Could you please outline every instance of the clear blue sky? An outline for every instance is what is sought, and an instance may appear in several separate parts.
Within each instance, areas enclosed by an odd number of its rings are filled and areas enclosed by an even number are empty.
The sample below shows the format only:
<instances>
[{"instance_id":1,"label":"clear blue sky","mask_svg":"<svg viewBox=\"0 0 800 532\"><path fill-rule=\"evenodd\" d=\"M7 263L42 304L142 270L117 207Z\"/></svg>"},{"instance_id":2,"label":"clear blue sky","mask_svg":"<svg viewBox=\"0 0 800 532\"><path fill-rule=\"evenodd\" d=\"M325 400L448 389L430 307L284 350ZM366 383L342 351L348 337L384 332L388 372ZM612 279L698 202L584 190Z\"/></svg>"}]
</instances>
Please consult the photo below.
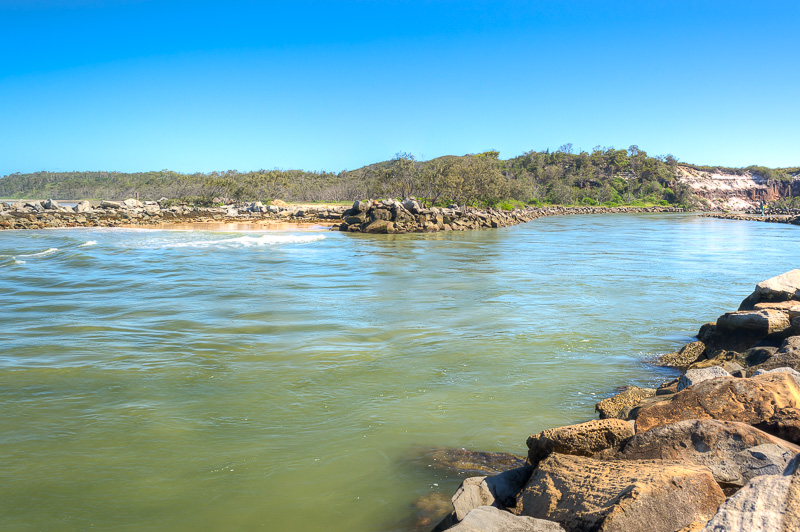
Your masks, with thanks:
<instances>
[{"instance_id":1,"label":"clear blue sky","mask_svg":"<svg viewBox=\"0 0 800 532\"><path fill-rule=\"evenodd\" d=\"M506 158L567 143L588 151L597 145L625 148L634 143L650 154L674 154L679 160L702 164L800 166L800 2L794 1L498 1L279 1L0 0L0 174L41 170L151 170L206 171L232 169L291 168L339 171L386 159L403 150L424 159L496 149Z\"/></svg>"}]
</instances>

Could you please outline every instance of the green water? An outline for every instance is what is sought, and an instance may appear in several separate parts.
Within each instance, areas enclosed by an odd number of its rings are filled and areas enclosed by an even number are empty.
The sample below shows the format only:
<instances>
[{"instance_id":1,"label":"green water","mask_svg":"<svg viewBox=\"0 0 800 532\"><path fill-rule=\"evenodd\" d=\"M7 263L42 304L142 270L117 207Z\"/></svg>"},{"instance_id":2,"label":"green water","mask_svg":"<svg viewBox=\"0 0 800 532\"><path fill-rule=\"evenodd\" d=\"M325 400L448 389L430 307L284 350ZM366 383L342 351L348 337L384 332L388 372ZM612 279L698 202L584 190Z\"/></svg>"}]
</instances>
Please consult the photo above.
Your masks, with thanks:
<instances>
[{"instance_id":1,"label":"green water","mask_svg":"<svg viewBox=\"0 0 800 532\"><path fill-rule=\"evenodd\" d=\"M243 234L110 229L0 232L0 472L0 513L3 531L249 531L407 531L413 524L413 502L431 492L451 493L459 482L415 458L425 448L444 446L524 453L526 436L544 428L593 418L593 404L623 384L657 385L675 373L647 364L653 355L673 350L695 333L699 325L735 308L756 282L800 265L800 227L709 219L688 215L608 215L547 218L501 230L421 235L358 236L331 232L255 233Z\"/></svg>"}]
</instances>

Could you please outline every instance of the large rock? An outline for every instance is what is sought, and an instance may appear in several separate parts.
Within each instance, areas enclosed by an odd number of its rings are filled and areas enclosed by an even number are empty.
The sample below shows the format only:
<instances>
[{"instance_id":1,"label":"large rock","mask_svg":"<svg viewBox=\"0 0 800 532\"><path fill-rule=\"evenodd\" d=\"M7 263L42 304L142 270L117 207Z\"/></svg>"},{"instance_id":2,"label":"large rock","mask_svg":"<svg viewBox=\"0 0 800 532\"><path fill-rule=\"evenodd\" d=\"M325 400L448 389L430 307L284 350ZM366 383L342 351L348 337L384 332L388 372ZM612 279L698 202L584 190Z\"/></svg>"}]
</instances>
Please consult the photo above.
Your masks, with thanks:
<instances>
[{"instance_id":1,"label":"large rock","mask_svg":"<svg viewBox=\"0 0 800 532\"><path fill-rule=\"evenodd\" d=\"M679 351L661 356L656 365L663 366L684 368L689 366L703 357L706 347L705 343L698 340L685 345Z\"/></svg>"},{"instance_id":2,"label":"large rock","mask_svg":"<svg viewBox=\"0 0 800 532\"><path fill-rule=\"evenodd\" d=\"M520 468L525 466L525 458L514 454L474 451L466 449L439 448L431 449L417 449L413 451L413 456L409 458L415 462L421 462L424 466L446 472L456 473L462 475L495 475L508 470Z\"/></svg>"},{"instance_id":3,"label":"large rock","mask_svg":"<svg viewBox=\"0 0 800 532\"><path fill-rule=\"evenodd\" d=\"M552 453L557 453L584 456L590 456L602 450L618 445L635 434L631 425L626 421L618 419L603 419L590 421L584 423L545 430L528 438L527 445L529 449L528 460L532 465L536 465Z\"/></svg>"},{"instance_id":4,"label":"large rock","mask_svg":"<svg viewBox=\"0 0 800 532\"><path fill-rule=\"evenodd\" d=\"M795 472L794 474L780 475L765 475L754 478L749 483L721 505L717 512L701 531L705 532L797 532L800 528L800 476Z\"/></svg>"},{"instance_id":5,"label":"large rock","mask_svg":"<svg viewBox=\"0 0 800 532\"><path fill-rule=\"evenodd\" d=\"M731 374L727 371L717 366L700 369L691 369L679 378L677 388L678 392L690 386L712 379L722 377L731 377Z\"/></svg>"},{"instance_id":6,"label":"large rock","mask_svg":"<svg viewBox=\"0 0 800 532\"><path fill-rule=\"evenodd\" d=\"M395 231L394 223L390 221L384 220L375 220L367 226L363 231L367 233L380 234L394 233Z\"/></svg>"},{"instance_id":7,"label":"large rock","mask_svg":"<svg viewBox=\"0 0 800 532\"><path fill-rule=\"evenodd\" d=\"M800 372L800 336L791 336L785 340L777 351L765 361L759 364L753 366L748 370L748 374L752 375L759 370L770 370L783 367L791 368Z\"/></svg>"},{"instance_id":8,"label":"large rock","mask_svg":"<svg viewBox=\"0 0 800 532\"><path fill-rule=\"evenodd\" d=\"M750 424L760 423L769 419L781 408L800 408L800 388L788 373L773 373L745 379L728 377L717 378L705 381L667 397L664 401L646 406L635 412L636 432L643 432L657 426L689 419L714 419L740 421Z\"/></svg>"},{"instance_id":9,"label":"large rock","mask_svg":"<svg viewBox=\"0 0 800 532\"><path fill-rule=\"evenodd\" d=\"M600 419L613 418L625 418L628 411L639 404L645 399L656 395L656 389L642 388L635 386L629 386L619 393L606 399L602 400L596 404L595 409L598 412Z\"/></svg>"},{"instance_id":10,"label":"large rock","mask_svg":"<svg viewBox=\"0 0 800 532\"><path fill-rule=\"evenodd\" d=\"M800 409L794 408L784 408L778 410L772 417L765 421L754 425L758 428L783 440L800 445Z\"/></svg>"},{"instance_id":11,"label":"large rock","mask_svg":"<svg viewBox=\"0 0 800 532\"><path fill-rule=\"evenodd\" d=\"M484 506L475 509L468 513L462 521L448 530L454 532L564 532L564 530L558 523L526 516L517 516L506 511L489 506Z\"/></svg>"},{"instance_id":12,"label":"large rock","mask_svg":"<svg viewBox=\"0 0 800 532\"><path fill-rule=\"evenodd\" d=\"M503 508L515 505L516 496L526 484L534 468L527 466L508 471L489 477L471 477L464 480L452 498L452 502L456 519L461 520L472 510L481 506L495 506L499 508Z\"/></svg>"},{"instance_id":13,"label":"large rock","mask_svg":"<svg viewBox=\"0 0 800 532\"><path fill-rule=\"evenodd\" d=\"M799 447L741 422L703 419L699 420L688 420L662 426L637 434L628 440L618 449L610 449L599 454L597 458L633 460L673 460L707 466L718 483L733 486L743 486L749 479L762 474L779 474L783 472L794 455L800 451Z\"/></svg>"},{"instance_id":14,"label":"large rock","mask_svg":"<svg viewBox=\"0 0 800 532\"><path fill-rule=\"evenodd\" d=\"M604 461L583 457L554 454L542 462L517 500L516 514L557 521L569 532L601 531L606 532L673 532L695 522L709 519L724 500L725 496L707 467L670 461Z\"/></svg>"},{"instance_id":15,"label":"large rock","mask_svg":"<svg viewBox=\"0 0 800 532\"><path fill-rule=\"evenodd\" d=\"M717 327L727 330L747 330L767 336L772 334L786 332L790 327L790 321L786 313L778 310L757 310L739 311L726 313L719 317L717 321Z\"/></svg>"},{"instance_id":16,"label":"large rock","mask_svg":"<svg viewBox=\"0 0 800 532\"><path fill-rule=\"evenodd\" d=\"M750 310L754 308L757 303L796 300L800 300L800 269L795 269L785 273L761 282L756 285L754 292L743 301L740 306L740 310Z\"/></svg>"},{"instance_id":17,"label":"large rock","mask_svg":"<svg viewBox=\"0 0 800 532\"><path fill-rule=\"evenodd\" d=\"M755 371L754 376L770 373L783 372L788 373L793 376L796 382L800 385L800 372L792 368L786 367L780 367L773 369L767 370L763 369L759 369Z\"/></svg>"}]
</instances>

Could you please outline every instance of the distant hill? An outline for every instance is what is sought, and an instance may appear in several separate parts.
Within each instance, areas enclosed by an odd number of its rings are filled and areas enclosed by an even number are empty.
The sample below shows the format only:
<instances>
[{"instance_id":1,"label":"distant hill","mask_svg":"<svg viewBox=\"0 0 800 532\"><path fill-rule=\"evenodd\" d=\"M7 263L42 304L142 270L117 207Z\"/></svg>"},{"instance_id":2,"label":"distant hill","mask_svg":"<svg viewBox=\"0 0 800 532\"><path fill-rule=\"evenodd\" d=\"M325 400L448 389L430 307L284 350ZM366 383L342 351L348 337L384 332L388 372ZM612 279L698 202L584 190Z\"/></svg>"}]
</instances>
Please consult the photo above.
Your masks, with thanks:
<instances>
[{"instance_id":1,"label":"distant hill","mask_svg":"<svg viewBox=\"0 0 800 532\"><path fill-rule=\"evenodd\" d=\"M774 200L777 194L792 195L791 180L797 177L800 168L775 169L760 167L740 169L696 166L678 162L673 156L650 156L635 145L627 149L596 148L591 152L574 153L569 143L554 151L531 151L503 161L495 151L459 156L446 156L419 162L411 154L399 153L394 159L339 173L286 170L229 171L187 174L167 170L129 173L101 171L16 173L0 178L0 197L18 198L22 197L72 199L121 199L138 196L141 200L166 198L193 203L207 204L223 200L246 201L279 199L307 202L332 202L368 198L415 196L431 204L449 203L490 205L523 203L586 204L678 204L687 205L702 201L717 205L698 182L715 173L763 183L782 182L786 185L768 186L770 193L751 193L750 201Z\"/></svg>"}]
</instances>

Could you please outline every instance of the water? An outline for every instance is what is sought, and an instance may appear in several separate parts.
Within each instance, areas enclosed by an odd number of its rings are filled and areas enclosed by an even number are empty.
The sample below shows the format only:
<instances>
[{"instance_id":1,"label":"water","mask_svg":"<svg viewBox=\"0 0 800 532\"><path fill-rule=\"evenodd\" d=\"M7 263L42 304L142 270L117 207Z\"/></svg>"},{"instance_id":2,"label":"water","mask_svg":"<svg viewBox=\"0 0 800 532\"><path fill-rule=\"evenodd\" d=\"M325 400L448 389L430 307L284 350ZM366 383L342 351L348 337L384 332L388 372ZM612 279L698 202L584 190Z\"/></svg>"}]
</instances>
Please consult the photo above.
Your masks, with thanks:
<instances>
[{"instance_id":1,"label":"water","mask_svg":"<svg viewBox=\"0 0 800 532\"><path fill-rule=\"evenodd\" d=\"M546 428L593 418L593 404L624 384L655 385L673 376L674 370L654 368L647 361L686 342L701 324L737 307L756 282L800 265L800 229L793 226L698 218L692 215L603 215L547 218L501 230L419 235L362 236L335 232L225 233L109 229L79 229L0 233L0 475L0 510L3 531L143 531L385 531L410 529L413 501L431 491L450 494L459 483L413 458L420 448L443 446L524 453L526 436Z\"/></svg>"}]
</instances>

